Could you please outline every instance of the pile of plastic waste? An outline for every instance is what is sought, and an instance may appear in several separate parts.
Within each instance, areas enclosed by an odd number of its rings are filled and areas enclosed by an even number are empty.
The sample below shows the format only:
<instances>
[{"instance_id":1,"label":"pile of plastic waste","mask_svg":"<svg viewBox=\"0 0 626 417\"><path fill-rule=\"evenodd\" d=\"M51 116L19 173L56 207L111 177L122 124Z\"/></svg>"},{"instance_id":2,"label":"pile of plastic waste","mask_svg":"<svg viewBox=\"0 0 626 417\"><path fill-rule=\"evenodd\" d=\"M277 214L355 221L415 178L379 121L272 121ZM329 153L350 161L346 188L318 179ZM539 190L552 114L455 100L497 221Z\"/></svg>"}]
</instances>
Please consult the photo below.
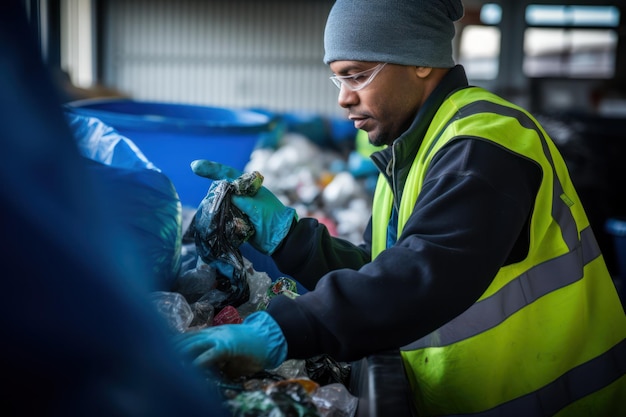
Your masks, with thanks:
<instances>
[{"instance_id":1,"label":"pile of plastic waste","mask_svg":"<svg viewBox=\"0 0 626 417\"><path fill-rule=\"evenodd\" d=\"M362 164L370 162L335 149L321 147L303 135L296 133L285 133L276 148L258 148L252 152L250 161L245 168L246 172L259 171L264 177L263 185L271 191L286 205L295 208L299 217L314 217L327 226L331 235L343 238L357 244L362 241L362 236L371 212L372 190L370 171L362 168Z\"/></svg>"},{"instance_id":2,"label":"pile of plastic waste","mask_svg":"<svg viewBox=\"0 0 626 417\"><path fill-rule=\"evenodd\" d=\"M337 362L326 354L306 360L287 360L277 368L234 380L221 375L214 381L221 390L224 400L234 416L266 416L349 417L355 415L358 399L347 390L351 368L350 364ZM298 297L296 281L284 276L273 281L265 272L255 271L250 261L243 258L249 295L246 301L235 307L231 305L216 308L220 303L220 290L215 286L220 272L209 266L198 257L194 266L182 273L176 283L174 291L158 291L151 294L153 302L173 333L181 333L224 324L240 324L250 313L265 309L271 299L280 294L292 297ZM187 250L194 252L193 244Z\"/></svg>"}]
</instances>

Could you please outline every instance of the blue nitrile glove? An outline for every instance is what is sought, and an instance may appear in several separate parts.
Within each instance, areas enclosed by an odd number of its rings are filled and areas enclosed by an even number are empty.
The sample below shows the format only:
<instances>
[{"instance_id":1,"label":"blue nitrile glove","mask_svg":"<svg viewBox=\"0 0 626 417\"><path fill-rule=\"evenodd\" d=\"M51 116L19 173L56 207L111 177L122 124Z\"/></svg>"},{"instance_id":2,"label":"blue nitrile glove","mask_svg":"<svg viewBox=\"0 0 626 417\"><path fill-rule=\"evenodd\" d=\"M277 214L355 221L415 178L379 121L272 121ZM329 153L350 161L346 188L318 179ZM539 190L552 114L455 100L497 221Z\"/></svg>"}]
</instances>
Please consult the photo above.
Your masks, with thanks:
<instances>
[{"instance_id":1,"label":"blue nitrile glove","mask_svg":"<svg viewBox=\"0 0 626 417\"><path fill-rule=\"evenodd\" d=\"M202 368L209 368L215 365L231 378L253 374L265 369L275 369L285 361L287 353L287 344L281 329L274 319L265 310L250 314L241 324L224 324L178 335L174 346L185 356L193 358L193 364Z\"/></svg>"},{"instance_id":2,"label":"blue nitrile glove","mask_svg":"<svg viewBox=\"0 0 626 417\"><path fill-rule=\"evenodd\" d=\"M265 187L261 187L254 196L232 196L232 203L247 215L255 230L249 241L252 246L264 254L272 255L288 233L296 216L294 208L287 207L270 191ZM191 168L196 175L214 180L235 180L243 173L232 167L208 160L196 160L191 163Z\"/></svg>"}]
</instances>

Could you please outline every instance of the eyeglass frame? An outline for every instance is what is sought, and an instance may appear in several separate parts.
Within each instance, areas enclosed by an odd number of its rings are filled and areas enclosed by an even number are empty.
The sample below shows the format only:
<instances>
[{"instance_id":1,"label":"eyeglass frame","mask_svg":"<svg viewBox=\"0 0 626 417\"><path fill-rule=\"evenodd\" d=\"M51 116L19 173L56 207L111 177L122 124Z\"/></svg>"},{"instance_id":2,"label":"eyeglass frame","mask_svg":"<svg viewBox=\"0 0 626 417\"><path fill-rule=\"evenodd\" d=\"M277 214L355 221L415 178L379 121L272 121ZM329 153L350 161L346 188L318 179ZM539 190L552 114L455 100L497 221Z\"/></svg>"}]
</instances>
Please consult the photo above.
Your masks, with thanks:
<instances>
[{"instance_id":1,"label":"eyeglass frame","mask_svg":"<svg viewBox=\"0 0 626 417\"><path fill-rule=\"evenodd\" d=\"M341 76L333 75L329 77L329 78L337 88L341 89L342 85L347 87L351 91L359 91L363 89L369 85L373 81L380 71L384 68L387 63L383 62L378 64L370 69L356 73L351 75ZM367 80L359 85L355 88L348 84L347 80L354 80L358 77L366 76L366 74L371 72Z\"/></svg>"}]
</instances>

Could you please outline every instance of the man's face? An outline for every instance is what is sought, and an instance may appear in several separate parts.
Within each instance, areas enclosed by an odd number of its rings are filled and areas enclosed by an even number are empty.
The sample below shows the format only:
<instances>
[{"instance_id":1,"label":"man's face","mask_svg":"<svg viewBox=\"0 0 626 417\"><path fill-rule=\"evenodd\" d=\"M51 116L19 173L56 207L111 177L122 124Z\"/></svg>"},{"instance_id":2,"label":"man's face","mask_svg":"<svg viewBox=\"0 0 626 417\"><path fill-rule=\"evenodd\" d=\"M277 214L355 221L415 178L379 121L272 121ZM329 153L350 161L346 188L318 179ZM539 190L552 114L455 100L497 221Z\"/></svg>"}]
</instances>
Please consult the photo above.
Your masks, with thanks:
<instances>
[{"instance_id":1,"label":"man's face","mask_svg":"<svg viewBox=\"0 0 626 417\"><path fill-rule=\"evenodd\" d=\"M371 83L361 90L353 91L343 84L340 90L338 98L339 105L348 110L348 118L354 121L354 127L368 132L370 142L376 146L389 145L404 132L408 129L421 105L425 100L425 81L417 75L416 67L391 64L386 64L375 76ZM335 61L330 64L331 71L338 76L349 76L375 67L378 62L346 61Z\"/></svg>"}]
</instances>

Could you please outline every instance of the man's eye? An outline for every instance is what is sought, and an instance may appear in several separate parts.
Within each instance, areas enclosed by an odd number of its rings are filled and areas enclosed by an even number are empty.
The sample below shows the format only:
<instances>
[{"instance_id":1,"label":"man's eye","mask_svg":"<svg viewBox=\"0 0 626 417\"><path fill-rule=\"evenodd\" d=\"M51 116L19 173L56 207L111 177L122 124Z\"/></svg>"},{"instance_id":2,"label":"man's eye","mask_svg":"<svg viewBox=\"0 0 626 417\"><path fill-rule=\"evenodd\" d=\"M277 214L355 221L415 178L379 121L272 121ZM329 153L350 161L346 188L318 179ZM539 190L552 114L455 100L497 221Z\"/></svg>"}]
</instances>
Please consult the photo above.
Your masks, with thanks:
<instances>
[{"instance_id":1,"label":"man's eye","mask_svg":"<svg viewBox=\"0 0 626 417\"><path fill-rule=\"evenodd\" d=\"M355 80L354 81L358 83L363 82L367 79L367 77L363 75L357 75L351 79Z\"/></svg>"}]
</instances>

